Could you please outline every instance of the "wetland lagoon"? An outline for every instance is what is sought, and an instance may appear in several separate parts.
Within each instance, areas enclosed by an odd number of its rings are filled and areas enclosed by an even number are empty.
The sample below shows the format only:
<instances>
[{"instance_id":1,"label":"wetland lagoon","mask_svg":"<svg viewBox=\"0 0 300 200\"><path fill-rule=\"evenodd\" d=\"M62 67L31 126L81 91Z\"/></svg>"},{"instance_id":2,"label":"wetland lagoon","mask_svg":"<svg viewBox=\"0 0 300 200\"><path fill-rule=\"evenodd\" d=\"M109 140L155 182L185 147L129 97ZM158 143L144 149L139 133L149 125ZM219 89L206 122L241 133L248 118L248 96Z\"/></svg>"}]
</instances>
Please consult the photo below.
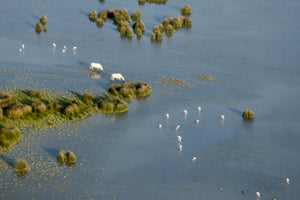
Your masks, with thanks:
<instances>
[{"instance_id":1,"label":"wetland lagoon","mask_svg":"<svg viewBox=\"0 0 300 200\"><path fill-rule=\"evenodd\" d=\"M2 0L0 4L0 178L0 199L134 199L138 200L175 199L241 199L246 200L256 199L258 191L261 199L298 199L300 195L300 145L299 126L300 72L300 53L299 1L289 0L283 2L250 0L244 1L186 1L172 0L164 1L118 0L60 1L32 1ZM110 79L112 73L121 73L125 79L123 86L117 81L112 84ZM89 70L91 62L100 63L104 71L100 73Z\"/></svg>"}]
</instances>

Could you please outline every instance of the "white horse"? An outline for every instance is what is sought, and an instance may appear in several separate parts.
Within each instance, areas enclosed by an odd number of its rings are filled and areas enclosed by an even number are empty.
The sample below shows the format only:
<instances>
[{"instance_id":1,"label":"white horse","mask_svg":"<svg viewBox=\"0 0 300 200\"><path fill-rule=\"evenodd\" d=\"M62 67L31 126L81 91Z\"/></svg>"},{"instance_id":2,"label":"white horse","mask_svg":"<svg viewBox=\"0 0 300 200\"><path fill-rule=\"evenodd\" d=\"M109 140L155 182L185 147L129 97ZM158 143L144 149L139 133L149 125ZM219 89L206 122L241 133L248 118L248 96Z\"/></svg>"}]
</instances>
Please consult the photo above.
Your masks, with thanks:
<instances>
[{"instance_id":1,"label":"white horse","mask_svg":"<svg viewBox=\"0 0 300 200\"><path fill-rule=\"evenodd\" d=\"M123 76L119 73L113 73L112 75L111 73L111 77L110 80L112 81L116 80L115 79L119 81L123 81L124 83L125 80Z\"/></svg>"},{"instance_id":2,"label":"white horse","mask_svg":"<svg viewBox=\"0 0 300 200\"><path fill-rule=\"evenodd\" d=\"M90 68L89 66L90 70L100 71L103 72L103 68L101 64L99 63L92 63L94 62L90 63Z\"/></svg>"}]
</instances>

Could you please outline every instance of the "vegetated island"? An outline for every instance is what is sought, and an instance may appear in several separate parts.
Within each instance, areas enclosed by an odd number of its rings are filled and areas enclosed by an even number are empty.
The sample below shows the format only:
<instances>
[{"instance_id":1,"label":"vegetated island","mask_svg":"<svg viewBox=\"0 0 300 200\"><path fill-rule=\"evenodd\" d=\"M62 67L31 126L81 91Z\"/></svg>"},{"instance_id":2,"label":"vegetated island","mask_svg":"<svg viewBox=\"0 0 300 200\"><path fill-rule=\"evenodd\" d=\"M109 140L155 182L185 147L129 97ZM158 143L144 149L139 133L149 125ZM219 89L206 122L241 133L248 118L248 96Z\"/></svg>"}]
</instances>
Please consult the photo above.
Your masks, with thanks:
<instances>
[{"instance_id":1,"label":"vegetated island","mask_svg":"<svg viewBox=\"0 0 300 200\"><path fill-rule=\"evenodd\" d=\"M0 92L0 151L8 149L20 140L20 129L21 131L26 127L33 127L39 129L54 128L59 124L63 122L68 122L80 120L94 113L110 114L123 113L127 111L128 107L127 103L134 99L142 99L148 97L151 92L151 88L147 83L137 82L125 82L121 84L113 83L109 87L108 93L103 93L97 96L94 96L86 92L82 94L72 92L73 96L69 98L62 97L48 92L16 90L8 93Z\"/></svg>"}]
</instances>

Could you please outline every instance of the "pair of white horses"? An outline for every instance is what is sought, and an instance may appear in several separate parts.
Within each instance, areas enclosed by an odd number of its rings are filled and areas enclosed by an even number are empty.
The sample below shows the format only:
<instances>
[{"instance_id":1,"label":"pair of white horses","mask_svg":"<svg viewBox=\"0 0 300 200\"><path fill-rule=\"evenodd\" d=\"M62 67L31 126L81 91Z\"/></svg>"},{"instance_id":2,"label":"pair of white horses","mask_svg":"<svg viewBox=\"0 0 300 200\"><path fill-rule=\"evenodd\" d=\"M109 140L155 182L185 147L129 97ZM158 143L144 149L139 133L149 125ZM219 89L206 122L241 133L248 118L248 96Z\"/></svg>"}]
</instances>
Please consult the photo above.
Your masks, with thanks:
<instances>
[{"instance_id":1,"label":"pair of white horses","mask_svg":"<svg viewBox=\"0 0 300 200\"><path fill-rule=\"evenodd\" d=\"M103 72L103 68L101 64L99 63L91 63L89 68L91 69L89 70L94 70L99 72ZM115 73L111 74L110 80L113 81L115 80L122 81L124 82L125 80L123 76L119 73Z\"/></svg>"}]
</instances>

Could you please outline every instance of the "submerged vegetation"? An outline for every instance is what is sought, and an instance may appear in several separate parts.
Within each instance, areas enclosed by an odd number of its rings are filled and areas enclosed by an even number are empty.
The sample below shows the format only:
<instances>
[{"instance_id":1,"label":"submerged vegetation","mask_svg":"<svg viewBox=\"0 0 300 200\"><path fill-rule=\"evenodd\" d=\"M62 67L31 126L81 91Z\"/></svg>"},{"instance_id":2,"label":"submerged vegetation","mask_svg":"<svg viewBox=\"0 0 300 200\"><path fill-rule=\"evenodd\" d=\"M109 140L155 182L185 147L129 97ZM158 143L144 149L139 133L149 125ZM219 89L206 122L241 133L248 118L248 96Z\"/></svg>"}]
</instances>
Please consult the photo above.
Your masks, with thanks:
<instances>
[{"instance_id":1,"label":"submerged vegetation","mask_svg":"<svg viewBox=\"0 0 300 200\"><path fill-rule=\"evenodd\" d=\"M199 79L205 80L211 82L217 82L217 80L211 76L207 75L197 74L199 73L194 73L194 76Z\"/></svg>"},{"instance_id":2,"label":"submerged vegetation","mask_svg":"<svg viewBox=\"0 0 300 200\"><path fill-rule=\"evenodd\" d=\"M138 0L138 4L140 5L144 5L146 3L152 4L151 3L159 5L164 4L166 4L168 0Z\"/></svg>"},{"instance_id":3,"label":"submerged vegetation","mask_svg":"<svg viewBox=\"0 0 300 200\"><path fill-rule=\"evenodd\" d=\"M254 119L254 115L253 111L247 109L245 110L244 110L243 114L243 118L246 119Z\"/></svg>"},{"instance_id":4,"label":"submerged vegetation","mask_svg":"<svg viewBox=\"0 0 300 200\"><path fill-rule=\"evenodd\" d=\"M171 78L166 78L163 76L161 83L169 85L174 85L182 87L190 88L194 88L194 86L185 81L179 79Z\"/></svg>"}]
</instances>

